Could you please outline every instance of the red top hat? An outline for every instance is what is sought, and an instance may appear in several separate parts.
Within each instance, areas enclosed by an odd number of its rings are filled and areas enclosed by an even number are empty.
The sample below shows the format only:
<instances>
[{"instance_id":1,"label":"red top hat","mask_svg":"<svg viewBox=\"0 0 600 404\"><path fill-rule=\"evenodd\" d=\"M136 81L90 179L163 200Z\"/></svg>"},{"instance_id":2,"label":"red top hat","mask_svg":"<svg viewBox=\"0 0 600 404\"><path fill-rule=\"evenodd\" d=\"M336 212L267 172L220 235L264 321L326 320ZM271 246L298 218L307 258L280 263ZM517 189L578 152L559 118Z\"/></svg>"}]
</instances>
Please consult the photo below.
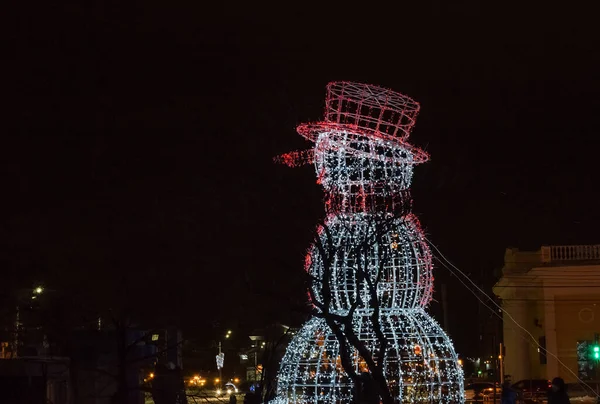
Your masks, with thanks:
<instances>
[{"instance_id":1,"label":"red top hat","mask_svg":"<svg viewBox=\"0 0 600 404\"><path fill-rule=\"evenodd\" d=\"M297 129L300 134L311 141L315 141L320 133L333 130L348 130L362 135L378 137L384 140L403 143L409 136L420 108L418 103L405 95L380 87L367 84L348 82L332 82L327 85L327 95L324 121L311 124L302 124Z\"/></svg>"},{"instance_id":2,"label":"red top hat","mask_svg":"<svg viewBox=\"0 0 600 404\"><path fill-rule=\"evenodd\" d=\"M401 161L406 164L421 164L429 159L428 154L420 149L409 145L407 141L421 106L411 98L397 92L374 85L340 81L327 84L327 96L323 122L301 124L297 128L298 133L310 141L316 142L320 135L326 134L329 139L343 144L348 153L358 155L370 154L375 159L390 161ZM293 166L314 162L314 148L308 151L287 153L275 159L289 166ZM357 148L356 144L348 143L351 138L361 143L373 141L373 146L387 151L383 155L373 149L367 153L365 148Z\"/></svg>"}]
</instances>

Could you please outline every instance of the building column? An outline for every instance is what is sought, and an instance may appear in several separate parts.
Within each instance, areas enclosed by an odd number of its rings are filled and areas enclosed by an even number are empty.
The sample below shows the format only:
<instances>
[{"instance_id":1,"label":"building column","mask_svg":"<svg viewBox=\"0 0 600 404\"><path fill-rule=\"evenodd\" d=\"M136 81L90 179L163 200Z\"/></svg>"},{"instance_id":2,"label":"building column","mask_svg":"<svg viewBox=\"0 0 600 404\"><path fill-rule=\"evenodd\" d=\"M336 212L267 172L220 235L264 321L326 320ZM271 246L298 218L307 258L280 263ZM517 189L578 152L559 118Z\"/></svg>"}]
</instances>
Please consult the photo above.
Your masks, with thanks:
<instances>
[{"instance_id":1,"label":"building column","mask_svg":"<svg viewBox=\"0 0 600 404\"><path fill-rule=\"evenodd\" d=\"M547 352L546 357L547 361L546 368L547 372L546 376L550 380L559 375L558 360L550 354L558 355L557 342L556 322L554 293L546 288L544 288L544 324L546 343L546 350Z\"/></svg>"},{"instance_id":2,"label":"building column","mask_svg":"<svg viewBox=\"0 0 600 404\"><path fill-rule=\"evenodd\" d=\"M531 378L531 370L529 349L531 349L529 338L504 312L503 319L504 343L506 352L505 361L505 375L510 375L513 382ZM523 300L514 300L508 299L508 301L503 301L503 307L520 326L527 327L527 301Z\"/></svg>"}]
</instances>

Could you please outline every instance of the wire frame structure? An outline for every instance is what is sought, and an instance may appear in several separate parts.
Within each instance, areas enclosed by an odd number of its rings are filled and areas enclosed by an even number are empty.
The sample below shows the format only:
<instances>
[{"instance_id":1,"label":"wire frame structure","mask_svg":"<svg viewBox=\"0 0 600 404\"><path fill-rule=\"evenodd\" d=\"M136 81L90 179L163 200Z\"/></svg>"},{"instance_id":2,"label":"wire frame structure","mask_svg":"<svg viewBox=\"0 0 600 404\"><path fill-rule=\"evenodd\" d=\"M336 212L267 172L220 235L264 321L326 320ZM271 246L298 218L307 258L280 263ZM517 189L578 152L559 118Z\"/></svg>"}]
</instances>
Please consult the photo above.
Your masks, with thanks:
<instances>
[{"instance_id":1,"label":"wire frame structure","mask_svg":"<svg viewBox=\"0 0 600 404\"><path fill-rule=\"evenodd\" d=\"M323 123L330 125L338 125L342 127L351 128L359 133L367 133L380 138L394 141L407 139L416 121L417 116L421 106L409 97L391 90L368 84L340 81L327 84L327 95L324 115L325 119ZM313 141L319 131L302 131L301 134Z\"/></svg>"},{"instance_id":2,"label":"wire frame structure","mask_svg":"<svg viewBox=\"0 0 600 404\"><path fill-rule=\"evenodd\" d=\"M405 95L374 85L341 81L328 83L324 120L316 123L300 124L297 129L299 134L309 140L317 143L325 137L333 145L328 149L353 155L361 155L365 158L374 158L392 163L401 160L406 164L418 164L428 160L428 156L425 152L410 146L406 142L415 123L420 107L418 103ZM292 167L313 162L313 157L318 159L318 155L305 151L286 153L275 160ZM317 147L314 151L327 149Z\"/></svg>"},{"instance_id":3,"label":"wire frame structure","mask_svg":"<svg viewBox=\"0 0 600 404\"><path fill-rule=\"evenodd\" d=\"M392 395L399 402L422 403L457 403L463 401L463 385L457 381L462 378L462 372L451 342L438 323L420 307L382 315L382 329L388 341L388 349L385 361L385 372ZM282 361L278 381L278 396L275 403L350 403L353 395L353 386L351 381L342 369L338 341L323 319L313 318L303 327L290 344ZM376 337L369 317L364 315L355 316L354 326L361 340L374 351L376 348ZM353 351L353 362L357 373L368 371L365 362Z\"/></svg>"},{"instance_id":4,"label":"wire frame structure","mask_svg":"<svg viewBox=\"0 0 600 404\"><path fill-rule=\"evenodd\" d=\"M345 82L333 82L328 85L324 121L299 125L298 134L315 143L312 149L281 155L276 160L292 167L308 163L314 164L318 182L325 190L326 219L306 257L305 268L314 280L309 291L315 307L337 315L352 316L353 331L369 349L375 362L384 364L386 380L395 401L406 403L420 402L463 403L463 374L451 341L438 324L424 311L433 294L432 258L418 220L411 212L410 186L412 182L414 166L427 161L429 156L423 151L407 143L419 110L419 104L407 96L373 85ZM290 344L281 363L276 403L350 403L353 399L353 384L343 368L338 340L323 318L315 317L305 324ZM378 342L371 316L378 308L380 329L388 343L385 358L377 358ZM356 373L368 371L366 361L353 350L352 357ZM371 290L375 290L376 300L372 299ZM368 284L377 286L369 290Z\"/></svg>"},{"instance_id":5,"label":"wire frame structure","mask_svg":"<svg viewBox=\"0 0 600 404\"><path fill-rule=\"evenodd\" d=\"M321 245L332 249L333 253L328 267L324 267L322 256L314 244L309 251L306 260L306 269L314 279L324 280L324 282L313 282L311 286L313 296L323 302L322 286L326 283L331 286L330 294L331 300L329 312L339 314L346 314L357 300L365 303L358 310L368 310L370 301L366 283L359 280L363 273L374 281L380 276L377 286L377 294L380 310L393 312L405 308L426 307L431 300L433 291L433 281L431 255L416 217L412 215L396 218L390 215L336 215L329 218L326 223L329 231L325 232L323 226L318 230Z\"/></svg>"},{"instance_id":6,"label":"wire frame structure","mask_svg":"<svg viewBox=\"0 0 600 404\"><path fill-rule=\"evenodd\" d=\"M427 155L422 151L407 144L384 141L377 137L358 135L354 132L346 130L332 130L328 128L317 137L314 149L314 163L318 176L318 182L327 190L326 205L329 210L349 213L361 211L388 211L405 210L406 204L411 202L408 192L412 179L414 165L427 160Z\"/></svg>"}]
</instances>

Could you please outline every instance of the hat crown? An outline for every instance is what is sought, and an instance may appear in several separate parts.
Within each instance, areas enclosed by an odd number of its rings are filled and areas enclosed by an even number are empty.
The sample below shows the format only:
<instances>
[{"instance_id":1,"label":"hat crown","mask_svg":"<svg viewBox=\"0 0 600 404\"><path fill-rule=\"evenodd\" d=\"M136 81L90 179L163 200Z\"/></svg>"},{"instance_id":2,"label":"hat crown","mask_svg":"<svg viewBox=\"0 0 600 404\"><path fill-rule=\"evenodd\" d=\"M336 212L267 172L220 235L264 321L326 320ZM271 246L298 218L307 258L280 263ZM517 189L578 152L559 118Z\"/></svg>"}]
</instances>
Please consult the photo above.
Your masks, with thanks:
<instances>
[{"instance_id":1,"label":"hat crown","mask_svg":"<svg viewBox=\"0 0 600 404\"><path fill-rule=\"evenodd\" d=\"M385 138L405 140L408 138L416 120L420 107L419 103L409 97L397 92L377 86L367 84L339 81L341 82L330 82L327 86L327 94L324 118L327 123L340 124L368 132L377 134Z\"/></svg>"}]
</instances>

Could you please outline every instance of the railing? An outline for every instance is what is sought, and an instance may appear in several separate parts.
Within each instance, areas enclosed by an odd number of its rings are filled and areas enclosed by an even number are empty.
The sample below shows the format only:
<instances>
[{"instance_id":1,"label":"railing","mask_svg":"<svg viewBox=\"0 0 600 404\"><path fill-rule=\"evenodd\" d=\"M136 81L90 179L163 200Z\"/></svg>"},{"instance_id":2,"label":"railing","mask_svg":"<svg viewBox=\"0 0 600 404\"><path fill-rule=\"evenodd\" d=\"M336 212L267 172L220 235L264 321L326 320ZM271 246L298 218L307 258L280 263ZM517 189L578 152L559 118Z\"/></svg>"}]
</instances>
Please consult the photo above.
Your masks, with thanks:
<instances>
[{"instance_id":1,"label":"railing","mask_svg":"<svg viewBox=\"0 0 600 404\"><path fill-rule=\"evenodd\" d=\"M555 261L573 261L596 260L600 260L600 245L568 245L566 246L544 246L541 248L542 258L542 262L548 263Z\"/></svg>"}]
</instances>

